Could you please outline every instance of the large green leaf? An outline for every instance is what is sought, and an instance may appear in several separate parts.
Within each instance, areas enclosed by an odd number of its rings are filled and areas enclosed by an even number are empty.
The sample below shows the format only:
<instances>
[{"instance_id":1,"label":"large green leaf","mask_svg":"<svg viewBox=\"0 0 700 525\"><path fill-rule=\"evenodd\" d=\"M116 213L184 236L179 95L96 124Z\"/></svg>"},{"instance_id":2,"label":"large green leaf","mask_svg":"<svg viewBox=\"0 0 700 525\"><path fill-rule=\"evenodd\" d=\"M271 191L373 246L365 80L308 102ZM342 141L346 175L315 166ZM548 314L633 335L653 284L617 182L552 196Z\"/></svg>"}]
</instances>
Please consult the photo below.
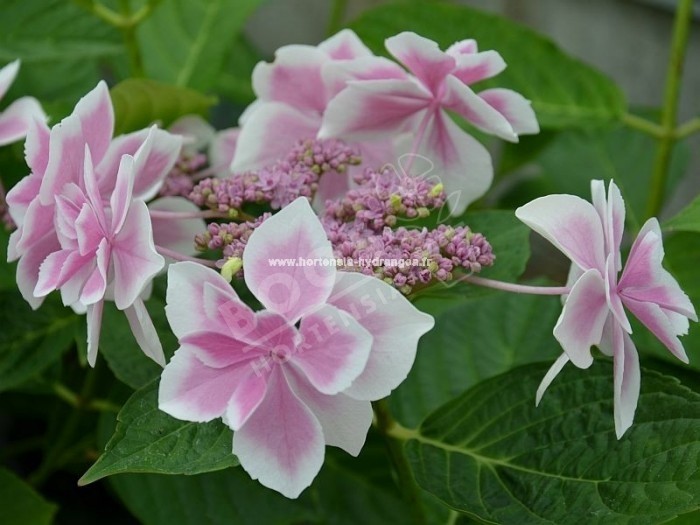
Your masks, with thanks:
<instances>
[{"instance_id":1,"label":"large green leaf","mask_svg":"<svg viewBox=\"0 0 700 525\"><path fill-rule=\"evenodd\" d=\"M625 102L621 92L611 80L589 66L565 54L546 38L504 18L466 7L435 2L415 1L383 6L366 12L350 25L375 53L386 53L382 44L386 38L402 31L410 30L438 42L443 49L457 41L469 38L476 39L481 50L493 49L500 53L508 65L507 70L493 80L480 84L484 87L500 86L517 90L531 101L542 127L582 126L607 122L618 119L625 109Z\"/></svg>"},{"instance_id":2,"label":"large green leaf","mask_svg":"<svg viewBox=\"0 0 700 525\"><path fill-rule=\"evenodd\" d=\"M115 474L132 473L195 474L219 470L239 464L231 452L232 442L232 432L218 420L208 423L194 423L175 419L158 409L158 383L154 381L132 395L122 408L117 418L118 423L114 434L106 446L104 453L79 481L81 486Z\"/></svg>"},{"instance_id":3,"label":"large green leaf","mask_svg":"<svg viewBox=\"0 0 700 525\"><path fill-rule=\"evenodd\" d=\"M149 77L183 87L187 86L202 90L209 90L216 82L234 41L248 16L262 0L171 0L162 3L138 29L138 39L143 52L144 66Z\"/></svg>"},{"instance_id":4,"label":"large green leaf","mask_svg":"<svg viewBox=\"0 0 700 525\"><path fill-rule=\"evenodd\" d=\"M115 135L143 128L155 123L167 126L181 116L189 114L205 114L216 101L214 97L206 96L194 90L161 83L151 79L126 79L110 90L115 113Z\"/></svg>"},{"instance_id":5,"label":"large green leaf","mask_svg":"<svg viewBox=\"0 0 700 525\"><path fill-rule=\"evenodd\" d=\"M421 338L416 362L408 378L391 397L393 412L404 425L415 426L436 408L482 380L504 372L515 366L549 359L554 360L561 352L551 333L562 306L557 297L507 294L502 292L467 300L437 315L435 328Z\"/></svg>"},{"instance_id":6,"label":"large green leaf","mask_svg":"<svg viewBox=\"0 0 700 525\"><path fill-rule=\"evenodd\" d=\"M119 32L68 0L3 0L0 21L0 65L18 58L22 59L22 68L10 96L31 94L45 101L64 100L71 104L95 85L99 78L99 58L123 54ZM61 116L51 113L54 118Z\"/></svg>"},{"instance_id":7,"label":"large green leaf","mask_svg":"<svg viewBox=\"0 0 700 525\"><path fill-rule=\"evenodd\" d=\"M71 309L62 306L55 296L50 296L38 311L33 311L16 290L0 291L0 367L0 392L18 386L40 373L59 359L64 351L73 345L77 324L85 321L75 315Z\"/></svg>"},{"instance_id":8,"label":"large green leaf","mask_svg":"<svg viewBox=\"0 0 700 525\"><path fill-rule=\"evenodd\" d=\"M125 314L115 308L114 303L108 302L104 307L102 332L100 339L100 353L105 359L108 365L117 378L134 389L142 388L161 374L162 368L144 354L133 335ZM145 303L158 334L166 356L171 356L177 345L177 341L170 329L165 314L163 301L157 297L153 297Z\"/></svg>"},{"instance_id":9,"label":"large green leaf","mask_svg":"<svg viewBox=\"0 0 700 525\"><path fill-rule=\"evenodd\" d=\"M560 523L656 524L700 507L700 395L682 386L674 378L643 370L642 389L634 425L620 441L616 440L612 415L612 365L607 362L598 362L585 371L568 366L552 385L538 408L534 404L534 393L549 365L528 365L481 383L462 396L446 404L431 415L416 432L407 431L406 451L419 484L451 507L490 523L526 525Z\"/></svg>"},{"instance_id":10,"label":"large green leaf","mask_svg":"<svg viewBox=\"0 0 700 525\"><path fill-rule=\"evenodd\" d=\"M0 468L0 522L4 525L49 525L52 521L57 508L54 504L49 503L38 494L32 488L10 471L4 468Z\"/></svg>"},{"instance_id":11,"label":"large green leaf","mask_svg":"<svg viewBox=\"0 0 700 525\"><path fill-rule=\"evenodd\" d=\"M544 194L565 193L578 195L590 201L590 183L591 179L615 180L625 199L628 225L634 230L638 230L644 221L650 183L654 151L654 140L641 132L620 126L609 130L583 131L569 131L560 133L539 156L535 163L540 166L541 175L513 188L509 205L517 206ZM684 174L689 160L689 149L682 144L675 147L667 187L668 195L672 192Z\"/></svg>"},{"instance_id":12,"label":"large green leaf","mask_svg":"<svg viewBox=\"0 0 700 525\"><path fill-rule=\"evenodd\" d=\"M691 203L672 218L664 223L664 229L668 231L680 231L700 233L700 196L698 196Z\"/></svg>"}]
</instances>

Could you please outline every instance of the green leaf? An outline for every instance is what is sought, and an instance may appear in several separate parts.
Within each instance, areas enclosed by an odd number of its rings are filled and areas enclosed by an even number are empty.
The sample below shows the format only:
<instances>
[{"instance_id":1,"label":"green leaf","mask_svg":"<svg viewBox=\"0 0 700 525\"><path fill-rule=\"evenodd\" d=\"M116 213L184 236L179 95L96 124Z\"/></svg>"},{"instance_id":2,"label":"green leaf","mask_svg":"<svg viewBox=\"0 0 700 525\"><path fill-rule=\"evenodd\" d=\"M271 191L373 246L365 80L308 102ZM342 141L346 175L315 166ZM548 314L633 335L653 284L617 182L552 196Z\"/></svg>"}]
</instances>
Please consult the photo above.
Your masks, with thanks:
<instances>
[{"instance_id":1,"label":"green leaf","mask_svg":"<svg viewBox=\"0 0 700 525\"><path fill-rule=\"evenodd\" d=\"M700 195L695 200L673 217L665 222L663 226L665 231L679 231L700 233Z\"/></svg>"},{"instance_id":2,"label":"green leaf","mask_svg":"<svg viewBox=\"0 0 700 525\"><path fill-rule=\"evenodd\" d=\"M64 100L71 105L95 85L100 77L99 60L105 57L113 57L123 53L119 32L68 0L3 0L0 21L0 65L20 57L22 61L21 70L9 96L34 95L45 101ZM51 112L54 119L61 116Z\"/></svg>"},{"instance_id":3,"label":"green leaf","mask_svg":"<svg viewBox=\"0 0 700 525\"><path fill-rule=\"evenodd\" d=\"M561 351L553 337L552 331L561 310L561 304L558 297L508 294L502 292L469 299L437 315L435 328L421 338L416 362L408 378L391 397L393 414L405 425L415 426L433 410L482 380L504 372L515 366L550 359L554 361Z\"/></svg>"},{"instance_id":4,"label":"green leaf","mask_svg":"<svg viewBox=\"0 0 700 525\"><path fill-rule=\"evenodd\" d=\"M496 78L478 85L485 88L497 86L514 89L531 100L541 126L545 128L577 127L616 121L626 109L623 94L612 81L601 73L580 61L565 54L546 38L504 18L466 7L434 2L416 1L383 6L366 12L350 25L374 52L385 54L384 39L402 31L412 31L438 42L443 50L456 41L471 38L476 39L480 50L496 49L502 56L509 67Z\"/></svg>"},{"instance_id":5,"label":"green leaf","mask_svg":"<svg viewBox=\"0 0 700 525\"><path fill-rule=\"evenodd\" d=\"M199 114L204 115L212 105L216 103L216 99L202 94L191 89L173 86L146 79L128 79L121 82L111 89L111 95L115 113L115 135L144 128L155 122L160 123L164 128L181 116L189 114Z\"/></svg>"},{"instance_id":6,"label":"green leaf","mask_svg":"<svg viewBox=\"0 0 700 525\"><path fill-rule=\"evenodd\" d=\"M182 87L186 86L205 91L214 86L231 49L233 41L242 28L245 21L255 8L260 4L262 0L172 0L162 3L138 29L138 38L143 54L144 65L149 77Z\"/></svg>"},{"instance_id":7,"label":"green leaf","mask_svg":"<svg viewBox=\"0 0 700 525\"><path fill-rule=\"evenodd\" d=\"M644 221L651 176L655 143L654 139L638 131L620 126L609 130L561 132L536 160L542 173L536 178L512 189L513 200L506 201L508 206L518 206L544 194L565 193L577 195L590 201L590 179L615 180L621 191L626 204L628 226L637 231ZM674 150L669 178L666 191L671 194L684 174L689 160L689 151L685 145L679 144Z\"/></svg>"},{"instance_id":8,"label":"green leaf","mask_svg":"<svg viewBox=\"0 0 700 525\"><path fill-rule=\"evenodd\" d=\"M0 290L11 289L16 289L16 263L7 263L7 250L10 234L10 232L0 223Z\"/></svg>"},{"instance_id":9,"label":"green leaf","mask_svg":"<svg viewBox=\"0 0 700 525\"><path fill-rule=\"evenodd\" d=\"M133 473L194 474L219 470L239 464L231 452L232 442L232 432L218 420L207 423L194 423L175 419L158 409L158 383L154 381L132 395L122 408L117 418L117 427L104 452L93 466L79 479L79 485L85 485L114 474Z\"/></svg>"},{"instance_id":10,"label":"green leaf","mask_svg":"<svg viewBox=\"0 0 700 525\"><path fill-rule=\"evenodd\" d=\"M27 484L8 469L0 467L0 522L4 525L49 525L52 521L57 509L55 505L46 501Z\"/></svg>"},{"instance_id":11,"label":"green leaf","mask_svg":"<svg viewBox=\"0 0 700 525\"><path fill-rule=\"evenodd\" d=\"M103 326L100 341L100 353L105 359L109 367L118 379L135 390L141 388L161 375L162 368L143 353L133 335L127 319L124 313L116 309L114 303L108 302L104 306L103 319ZM165 314L164 303L159 297L153 297L145 303L163 346L166 356L171 356L177 345L177 341L170 329Z\"/></svg>"},{"instance_id":12,"label":"green leaf","mask_svg":"<svg viewBox=\"0 0 700 525\"><path fill-rule=\"evenodd\" d=\"M231 52L226 65L218 76L217 81L216 90L224 96L228 97L238 104L242 105L246 105L254 101L256 97L252 87L251 79L253 70L256 65L261 59L259 52L252 46L253 45L240 34L232 43Z\"/></svg>"},{"instance_id":13,"label":"green leaf","mask_svg":"<svg viewBox=\"0 0 700 525\"><path fill-rule=\"evenodd\" d=\"M55 296L49 296L40 309L33 311L16 290L0 290L0 368L0 392L16 387L37 375L57 361L65 351L73 345L76 325L84 320L75 315L71 309L62 306Z\"/></svg>"},{"instance_id":14,"label":"green leaf","mask_svg":"<svg viewBox=\"0 0 700 525\"><path fill-rule=\"evenodd\" d=\"M538 408L534 405L535 391L549 365L528 365L481 383L462 396L439 408L416 431L407 431L406 452L419 484L451 507L490 523L526 525L552 523L612 523L657 524L680 514L700 509L700 395L680 385L676 379L650 371L643 371L642 388L634 425L620 441L616 440L612 416L613 371L610 362L598 362L585 371L569 366L557 377Z\"/></svg>"}]
</instances>

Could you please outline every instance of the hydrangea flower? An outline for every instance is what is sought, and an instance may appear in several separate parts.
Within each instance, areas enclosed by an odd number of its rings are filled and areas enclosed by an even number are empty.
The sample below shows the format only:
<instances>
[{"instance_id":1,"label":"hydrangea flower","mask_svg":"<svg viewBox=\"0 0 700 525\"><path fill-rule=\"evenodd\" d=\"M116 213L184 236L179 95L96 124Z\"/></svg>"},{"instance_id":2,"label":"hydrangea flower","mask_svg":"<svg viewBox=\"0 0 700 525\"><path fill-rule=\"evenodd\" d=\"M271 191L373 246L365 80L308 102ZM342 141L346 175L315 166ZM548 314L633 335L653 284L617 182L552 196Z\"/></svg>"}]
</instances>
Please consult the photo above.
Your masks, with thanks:
<instances>
[{"instance_id":1,"label":"hydrangea flower","mask_svg":"<svg viewBox=\"0 0 700 525\"><path fill-rule=\"evenodd\" d=\"M177 263L169 267L166 314L181 345L163 372L159 390L159 408L179 419L202 422L221 417L234 430L233 451L251 477L293 499L311 483L323 464L325 445L337 446L356 456L360 451L372 420L371 401L387 396L407 375L413 363L419 337L433 327L433 317L420 312L391 287L374 278L354 273L338 272L334 266L320 264L316 266L276 265L273 261L312 258L328 262L334 259L331 246L307 199L301 197L261 224L252 234L243 253L245 284L266 309L256 313L240 300L227 282L215 271L193 263Z\"/></svg>"},{"instance_id":2,"label":"hydrangea flower","mask_svg":"<svg viewBox=\"0 0 700 525\"><path fill-rule=\"evenodd\" d=\"M444 53L435 42L411 32L403 32L386 40L385 44L388 51L409 69L415 77L361 80L353 81L328 104L319 133L320 138L336 137L351 140L369 140L411 129L414 137L414 151L431 161L442 178L454 212L462 213L468 204L484 194L491 184L493 170L489 153L478 141L460 129L446 112L453 111L482 131L516 143L520 134L538 133L539 126L528 101L516 92L505 89L489 89L477 94L468 85L497 75L507 66L496 51L478 52L475 40L466 40L455 43Z\"/></svg>"},{"instance_id":3,"label":"hydrangea flower","mask_svg":"<svg viewBox=\"0 0 700 525\"><path fill-rule=\"evenodd\" d=\"M21 97L10 104L4 111L0 112L0 147L21 140L26 136L30 126L34 120L45 121L46 117L38 101L32 97ZM4 97L16 77L19 70L20 64L20 60L15 60L0 69L0 100Z\"/></svg>"},{"instance_id":4,"label":"hydrangea flower","mask_svg":"<svg viewBox=\"0 0 700 525\"><path fill-rule=\"evenodd\" d=\"M537 402L568 360L580 368L588 368L594 360L590 350L593 345L614 359L614 396L615 426L618 439L631 426L638 401L640 382L640 372L637 351L630 337L632 330L625 308L635 316L680 360L687 363L688 359L678 336L688 333L689 320L698 321L694 307L675 279L661 266L664 254L661 231L657 219L651 218L643 225L633 244L623 270L620 250L625 218L625 207L618 187L611 180L606 197L603 181L592 181L592 204L578 197L570 195L552 195L539 198L516 210L517 217L563 252L572 262L569 280L571 287L553 334L565 350L546 375L538 391Z\"/></svg>"}]
</instances>

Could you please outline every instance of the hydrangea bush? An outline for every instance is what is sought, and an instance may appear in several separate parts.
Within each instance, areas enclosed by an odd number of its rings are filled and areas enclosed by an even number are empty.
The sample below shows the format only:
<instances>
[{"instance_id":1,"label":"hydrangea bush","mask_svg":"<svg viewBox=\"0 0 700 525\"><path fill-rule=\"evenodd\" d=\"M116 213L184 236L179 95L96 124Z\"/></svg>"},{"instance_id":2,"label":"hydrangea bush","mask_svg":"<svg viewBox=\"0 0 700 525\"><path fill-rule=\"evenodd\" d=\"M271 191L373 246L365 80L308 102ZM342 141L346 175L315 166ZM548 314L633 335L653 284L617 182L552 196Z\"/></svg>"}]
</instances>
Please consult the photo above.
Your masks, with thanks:
<instances>
[{"instance_id":1,"label":"hydrangea bush","mask_svg":"<svg viewBox=\"0 0 700 525\"><path fill-rule=\"evenodd\" d=\"M700 199L687 195L681 212L666 206L678 186L693 187L685 139L700 130L697 119L677 125L676 106L693 2L679 1L660 124L650 111L630 108L611 79L567 55L543 37L503 19L451 4L414 2L376 7L316 45L286 45L262 60L239 32L257 2L146 1L116 10L95 0L69 3L11 2L2 15L15 30L0 39L0 49L18 58L0 68L0 95L10 101L0 113L0 234L7 264L0 265L0 396L0 519L9 524L115 520L153 524L286 523L691 523L700 516L700 343L696 309L700 295ZM72 78L38 79L44 62ZM48 30L34 41L21 28L34 21ZM80 29L76 36L56 22L70 17Z\"/></svg>"}]
</instances>

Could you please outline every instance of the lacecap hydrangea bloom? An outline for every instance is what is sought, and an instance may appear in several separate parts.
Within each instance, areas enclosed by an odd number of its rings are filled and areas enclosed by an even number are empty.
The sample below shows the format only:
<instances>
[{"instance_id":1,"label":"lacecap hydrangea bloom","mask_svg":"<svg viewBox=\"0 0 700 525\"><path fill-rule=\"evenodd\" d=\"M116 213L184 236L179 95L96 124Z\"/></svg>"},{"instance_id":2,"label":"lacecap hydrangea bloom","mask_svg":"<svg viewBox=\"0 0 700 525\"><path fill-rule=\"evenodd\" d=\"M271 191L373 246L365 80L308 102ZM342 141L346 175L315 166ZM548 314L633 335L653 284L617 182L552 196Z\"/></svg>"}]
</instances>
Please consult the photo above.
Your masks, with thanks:
<instances>
[{"instance_id":1,"label":"lacecap hydrangea bloom","mask_svg":"<svg viewBox=\"0 0 700 525\"><path fill-rule=\"evenodd\" d=\"M306 198L301 197L261 224L251 235L242 256L246 285L266 309L256 312L243 302L220 274L197 264L183 261L169 268L166 313L180 346L162 374L159 390L159 408L179 419L202 422L221 417L234 431L232 450L251 477L293 499L312 483L323 463L325 445L337 446L355 456L360 452L373 417L370 402L385 397L404 380L412 366L419 338L434 326L433 318L417 310L409 301L389 285L373 277L339 271L329 262L334 260L331 244ZM315 266L279 265L279 261L293 261L308 257L322 262Z\"/></svg>"}]
</instances>

